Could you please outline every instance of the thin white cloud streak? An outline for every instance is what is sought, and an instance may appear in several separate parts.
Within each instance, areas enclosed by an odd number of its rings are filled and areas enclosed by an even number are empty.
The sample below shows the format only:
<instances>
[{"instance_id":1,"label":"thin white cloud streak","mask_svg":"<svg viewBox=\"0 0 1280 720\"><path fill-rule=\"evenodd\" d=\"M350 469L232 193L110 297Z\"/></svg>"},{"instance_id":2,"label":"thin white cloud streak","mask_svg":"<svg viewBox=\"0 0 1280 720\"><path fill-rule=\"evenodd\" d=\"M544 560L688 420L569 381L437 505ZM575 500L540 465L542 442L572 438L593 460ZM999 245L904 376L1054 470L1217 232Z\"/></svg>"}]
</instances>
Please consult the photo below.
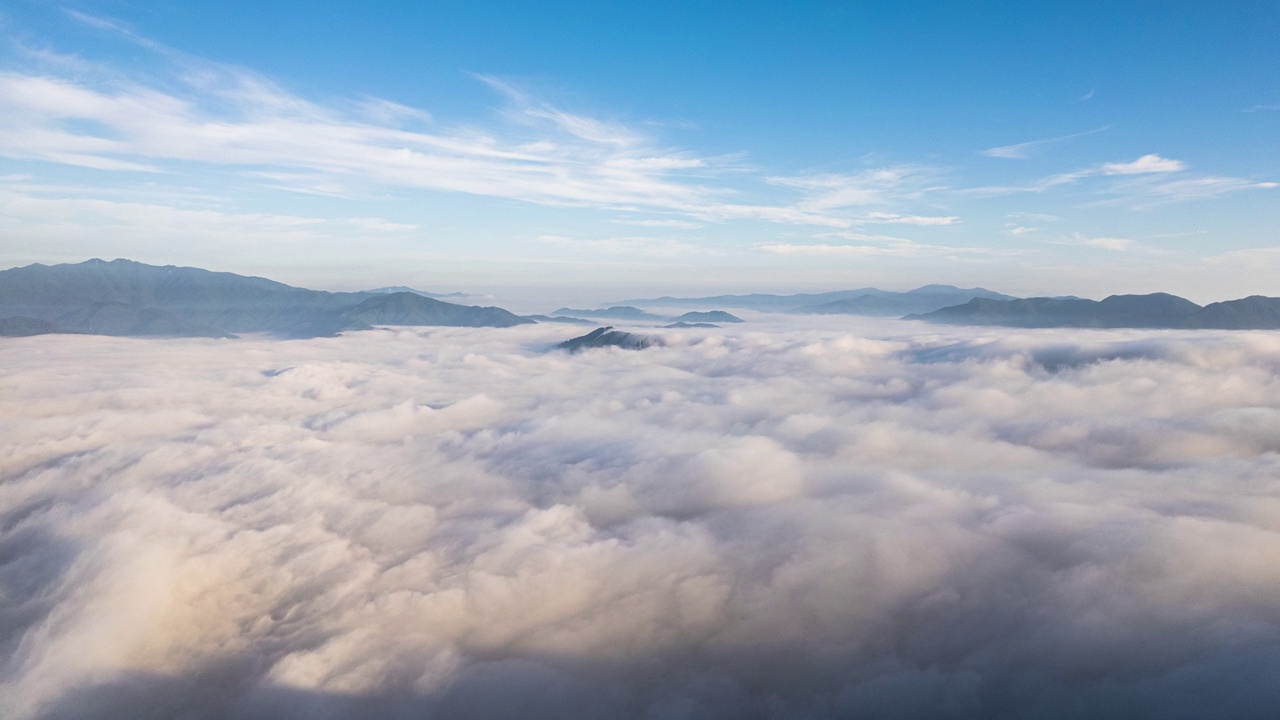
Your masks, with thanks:
<instances>
[{"instance_id":1,"label":"thin white cloud streak","mask_svg":"<svg viewBox=\"0 0 1280 720\"><path fill-rule=\"evenodd\" d=\"M772 184L804 191L809 196L797 204L797 208L808 212L819 213L871 205L884 205L902 201L918 199L929 193L947 189L937 181L935 170L917 166L900 166L874 169L851 174L826 173L788 177L771 177L766 179Z\"/></svg>"},{"instance_id":2,"label":"thin white cloud streak","mask_svg":"<svg viewBox=\"0 0 1280 720\"><path fill-rule=\"evenodd\" d=\"M817 243L768 243L760 246L762 251L769 254L799 256L827 256L850 257L891 256L912 256L920 254L920 246L910 241L901 240L882 245Z\"/></svg>"},{"instance_id":3,"label":"thin white cloud streak","mask_svg":"<svg viewBox=\"0 0 1280 720\"><path fill-rule=\"evenodd\" d=\"M1025 716L1056 706L1064 717L1264 716L1279 700L1280 584L1280 342L1271 334L973 331L880 322L853 333L842 317L814 329L670 334L667 347L641 352L544 353L542 347L575 331L541 326L503 330L377 331L311 342L144 341L70 336L7 340L0 348L9 421L0 427L0 590L0 713L7 718L134 717L164 711L206 717L799 717L836 716L956 717Z\"/></svg>"},{"instance_id":4,"label":"thin white cloud streak","mask_svg":"<svg viewBox=\"0 0 1280 720\"><path fill-rule=\"evenodd\" d=\"M1120 197L1105 202L1132 202L1136 210L1153 205L1202 199L1245 190L1280 188L1280 183L1221 176L1190 175L1184 162L1154 154L1147 154L1132 161L1103 163L1089 168L1048 176L1030 184L1018 186L987 186L959 190L962 194L989 197L1021 193L1042 193L1065 186L1071 186L1090 179L1109 178L1111 183L1103 191ZM1165 179L1172 175L1175 179Z\"/></svg>"},{"instance_id":5,"label":"thin white cloud streak","mask_svg":"<svg viewBox=\"0 0 1280 720\"><path fill-rule=\"evenodd\" d=\"M652 227L682 229L689 230L703 228L703 224L684 220L670 219L630 219L620 218L610 221L617 224L646 227Z\"/></svg>"},{"instance_id":6,"label":"thin white cloud streak","mask_svg":"<svg viewBox=\"0 0 1280 720\"><path fill-rule=\"evenodd\" d=\"M960 222L960 218L956 216L921 216L915 215L903 216L892 213L872 212L867 217L869 222L887 224L901 224L923 226L939 226L952 225Z\"/></svg>"},{"instance_id":7,"label":"thin white cloud streak","mask_svg":"<svg viewBox=\"0 0 1280 720\"><path fill-rule=\"evenodd\" d=\"M1242 191L1276 189L1280 183L1269 181L1257 181L1240 178L1217 176L1202 176L1171 180L1149 181L1131 183L1118 186L1118 191L1129 193L1129 197L1125 199L1140 208L1169 203L1211 198Z\"/></svg>"},{"instance_id":8,"label":"thin white cloud streak","mask_svg":"<svg viewBox=\"0 0 1280 720\"><path fill-rule=\"evenodd\" d=\"M1038 213L1016 212L1006 214L1009 218L1022 221L1053 222L1059 222L1063 218L1053 215Z\"/></svg>"},{"instance_id":9,"label":"thin white cloud streak","mask_svg":"<svg viewBox=\"0 0 1280 720\"><path fill-rule=\"evenodd\" d=\"M981 151L979 154L989 157L1008 159L1025 159L1031 157L1036 151L1045 146L1102 132L1108 130L1109 125L1092 130L1045 139L1030 141L1006 146L996 147ZM1093 95L1092 91L1080 100L1089 100Z\"/></svg>"}]
</instances>

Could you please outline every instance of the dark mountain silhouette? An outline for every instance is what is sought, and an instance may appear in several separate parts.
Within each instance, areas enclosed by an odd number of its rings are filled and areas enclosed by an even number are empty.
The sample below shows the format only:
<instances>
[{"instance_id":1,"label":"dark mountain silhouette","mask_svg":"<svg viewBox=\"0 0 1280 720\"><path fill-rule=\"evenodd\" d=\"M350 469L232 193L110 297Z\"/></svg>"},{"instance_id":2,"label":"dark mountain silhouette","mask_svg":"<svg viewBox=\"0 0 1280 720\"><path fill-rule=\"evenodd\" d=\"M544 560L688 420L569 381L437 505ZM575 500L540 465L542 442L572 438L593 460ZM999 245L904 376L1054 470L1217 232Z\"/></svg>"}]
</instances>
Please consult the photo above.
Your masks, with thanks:
<instances>
[{"instance_id":1,"label":"dark mountain silhouette","mask_svg":"<svg viewBox=\"0 0 1280 720\"><path fill-rule=\"evenodd\" d=\"M115 335L225 337L235 333L263 332L285 337L312 337L388 323L375 318L395 317L418 324L442 324L476 326L506 326L526 322L496 308L477 308L421 298L445 307L412 309L404 300L386 300L403 294L337 293L298 288L263 278L186 267L154 266L121 259L108 262L95 259L81 263L49 266L38 264L0 271L0 317L18 317L51 323L56 329ZM383 303L356 309L370 299L382 299Z\"/></svg>"},{"instance_id":2,"label":"dark mountain silhouette","mask_svg":"<svg viewBox=\"0 0 1280 720\"><path fill-rule=\"evenodd\" d=\"M1236 300L1211 303L1186 319L1185 327L1194 328L1225 329L1280 329L1280 298L1255 295Z\"/></svg>"},{"instance_id":3,"label":"dark mountain silhouette","mask_svg":"<svg viewBox=\"0 0 1280 720\"><path fill-rule=\"evenodd\" d=\"M965 304L948 307L922 314L908 314L905 319L917 319L935 323L1014 326L1023 327L1055 327L1069 324L1073 318L1084 317L1096 302L1091 300L1038 297L1006 301L976 297Z\"/></svg>"},{"instance_id":4,"label":"dark mountain silhouette","mask_svg":"<svg viewBox=\"0 0 1280 720\"><path fill-rule=\"evenodd\" d=\"M616 330L611 326L597 328L588 334L570 339L558 344L555 348L575 352L591 348L616 347L624 349L638 350L661 344L660 339Z\"/></svg>"},{"instance_id":5,"label":"dark mountain silhouette","mask_svg":"<svg viewBox=\"0 0 1280 720\"><path fill-rule=\"evenodd\" d=\"M918 319L936 323L1030 327L1129 328L1168 328L1185 327L1191 317L1201 310L1200 306L1186 299L1165 293L1155 293L1146 295L1112 295L1101 301L1074 298L1030 298L1004 301L976 298L967 303L917 315L909 315L906 319Z\"/></svg>"},{"instance_id":6,"label":"dark mountain silhouette","mask_svg":"<svg viewBox=\"0 0 1280 720\"><path fill-rule=\"evenodd\" d=\"M741 323L745 321L727 312L719 310L714 311L698 312L699 311L688 312L675 318L675 322L708 323Z\"/></svg>"},{"instance_id":7,"label":"dark mountain silhouette","mask_svg":"<svg viewBox=\"0 0 1280 720\"><path fill-rule=\"evenodd\" d=\"M413 326L418 325L471 327L508 327L521 324L532 324L536 321L520 317L502 308L466 306L449 303L409 292L400 292L368 298L343 313L341 317L355 324L368 326L379 325Z\"/></svg>"}]
</instances>

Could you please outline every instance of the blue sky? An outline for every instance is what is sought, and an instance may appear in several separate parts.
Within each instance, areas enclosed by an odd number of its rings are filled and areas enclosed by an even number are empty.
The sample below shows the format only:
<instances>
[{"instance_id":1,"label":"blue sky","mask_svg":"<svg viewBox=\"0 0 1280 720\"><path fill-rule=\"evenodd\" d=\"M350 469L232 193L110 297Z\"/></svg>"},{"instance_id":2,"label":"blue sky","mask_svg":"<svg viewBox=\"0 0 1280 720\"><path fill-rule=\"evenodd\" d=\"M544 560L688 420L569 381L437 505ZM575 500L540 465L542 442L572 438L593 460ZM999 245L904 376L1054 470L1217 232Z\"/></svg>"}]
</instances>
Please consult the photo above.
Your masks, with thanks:
<instances>
[{"instance_id":1,"label":"blue sky","mask_svg":"<svg viewBox=\"0 0 1280 720\"><path fill-rule=\"evenodd\" d=\"M902 290L931 281L983 286L1017 294L1173 291L1203 301L1259 293L1280 296L1280 4L1274 3L702 3L515 3L27 2L0 3L0 265L76 261L96 256L212 267L338 290L388 284L503 293L572 289L585 295L831 289L870 285Z\"/></svg>"}]
</instances>

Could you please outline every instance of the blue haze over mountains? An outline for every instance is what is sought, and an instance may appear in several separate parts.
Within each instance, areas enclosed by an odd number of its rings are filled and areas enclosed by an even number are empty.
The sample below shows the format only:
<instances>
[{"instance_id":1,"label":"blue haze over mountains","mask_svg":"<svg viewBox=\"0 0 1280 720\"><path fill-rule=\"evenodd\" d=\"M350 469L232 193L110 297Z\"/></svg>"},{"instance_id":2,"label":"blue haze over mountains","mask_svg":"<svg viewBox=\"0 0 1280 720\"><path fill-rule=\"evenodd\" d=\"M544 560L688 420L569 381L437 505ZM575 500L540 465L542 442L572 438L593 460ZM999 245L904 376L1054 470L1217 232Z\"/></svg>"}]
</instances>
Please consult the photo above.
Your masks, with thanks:
<instances>
[{"instance_id":1,"label":"blue haze over mountains","mask_svg":"<svg viewBox=\"0 0 1280 720\"><path fill-rule=\"evenodd\" d=\"M819 314L846 314L884 316L901 316L906 314L927 312L966 302L973 298L1010 300L1014 297L982 288L960 288L948 285L931 284L906 292L887 291L872 287L821 293L804 293L788 295L764 294L729 295L694 298L664 297L621 301L615 305L635 305L653 307L726 307L778 312L793 312Z\"/></svg>"},{"instance_id":2,"label":"blue haze over mountains","mask_svg":"<svg viewBox=\"0 0 1280 720\"><path fill-rule=\"evenodd\" d=\"M897 317L946 324L1034 327L1280 329L1280 298L1255 296L1203 306L1170 294L1114 295L1100 301L1071 297L1016 298L986 289L929 285L904 293L871 288L796 295L751 294L688 298L666 297L628 300L600 309L559 308L550 315L519 316L500 307L466 305L440 300L476 297L460 293L440 295L406 287L391 287L361 292L328 292L295 287L263 278L186 267L154 266L123 259L48 266L37 264L0 271L0 335L18 336L52 333L83 333L118 336L231 338L240 333L265 333L288 338L318 337L383 325L477 327L506 327L537 322L589 324L583 317L646 323L672 323L676 328L743 320L723 310L691 311L671 318L642 308L730 308L783 313Z\"/></svg>"}]
</instances>

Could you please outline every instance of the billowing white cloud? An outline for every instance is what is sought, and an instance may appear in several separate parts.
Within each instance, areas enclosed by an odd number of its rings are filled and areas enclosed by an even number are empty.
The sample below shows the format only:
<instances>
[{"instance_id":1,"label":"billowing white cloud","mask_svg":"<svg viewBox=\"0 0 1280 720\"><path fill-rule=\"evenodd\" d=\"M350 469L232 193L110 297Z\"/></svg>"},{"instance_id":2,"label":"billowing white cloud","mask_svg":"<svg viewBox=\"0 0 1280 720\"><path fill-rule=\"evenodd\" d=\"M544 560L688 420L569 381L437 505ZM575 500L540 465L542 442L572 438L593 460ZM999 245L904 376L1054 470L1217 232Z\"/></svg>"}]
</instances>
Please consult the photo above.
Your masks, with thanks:
<instances>
[{"instance_id":1,"label":"billowing white cloud","mask_svg":"<svg viewBox=\"0 0 1280 720\"><path fill-rule=\"evenodd\" d=\"M1112 237L1088 237L1077 234L1076 240L1082 244L1092 247L1121 252L1131 250L1136 246L1136 242L1130 238Z\"/></svg>"},{"instance_id":2,"label":"billowing white cloud","mask_svg":"<svg viewBox=\"0 0 1280 720\"><path fill-rule=\"evenodd\" d=\"M641 351L545 352L573 328L382 330L308 341L159 341L63 336L5 340L0 349L7 422L0 425L0 714L7 718L259 717L708 718L1032 716L1054 707L1058 717L1265 716L1280 700L1274 678L1280 666L1280 340L1268 333L972 330L841 318L805 318L809 330L754 316L741 328L667 336L667 346Z\"/></svg>"},{"instance_id":3,"label":"billowing white cloud","mask_svg":"<svg viewBox=\"0 0 1280 720\"><path fill-rule=\"evenodd\" d=\"M1131 162L1116 162L1104 164L1101 172L1106 175L1130 175L1156 173L1164 173L1179 172L1186 169L1186 165L1181 161L1165 158L1155 154L1147 154Z\"/></svg>"}]
</instances>

